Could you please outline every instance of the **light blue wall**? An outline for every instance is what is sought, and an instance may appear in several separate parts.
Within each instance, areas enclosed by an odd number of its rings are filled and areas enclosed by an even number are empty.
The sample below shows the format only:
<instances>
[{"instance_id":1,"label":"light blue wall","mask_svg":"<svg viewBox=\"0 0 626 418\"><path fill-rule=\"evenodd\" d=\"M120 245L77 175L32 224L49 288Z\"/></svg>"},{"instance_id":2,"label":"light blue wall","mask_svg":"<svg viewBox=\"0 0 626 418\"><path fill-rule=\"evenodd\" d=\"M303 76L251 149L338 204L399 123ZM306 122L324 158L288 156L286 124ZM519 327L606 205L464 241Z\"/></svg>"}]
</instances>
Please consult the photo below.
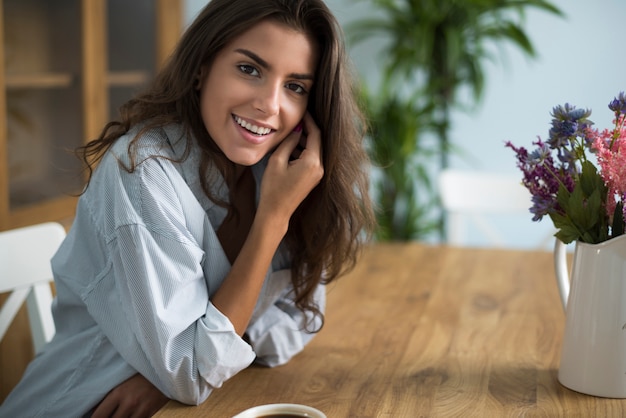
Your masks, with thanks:
<instances>
[{"instance_id":1,"label":"light blue wall","mask_svg":"<svg viewBox=\"0 0 626 418\"><path fill-rule=\"evenodd\" d=\"M208 4L208 0L185 0L185 12L184 14L186 23L190 23L193 20L199 11L204 5Z\"/></svg>"},{"instance_id":2,"label":"light blue wall","mask_svg":"<svg viewBox=\"0 0 626 418\"><path fill-rule=\"evenodd\" d=\"M553 106L567 102L593 110L592 117L598 127L609 127L611 115L607 108L608 102L621 91L626 90L626 59L623 47L623 28L626 18L626 0L552 0L567 15L563 18L531 10L527 14L525 27L537 49L538 59L530 60L516 50L506 48L505 63L486 63L487 81L484 98L478 109L471 114L458 113L453 116L452 141L464 150L464 157L452 157L451 163L453 167L481 170L508 175L519 175L512 152L503 146L504 141L510 140L516 144L527 146L539 135L546 137L550 122L550 112ZM506 220L512 246L531 247L551 229L549 218L537 223L530 222L530 216ZM375 83L377 79L377 53L383 43L374 41L350 50L356 68L366 82ZM328 0L327 3L343 25L368 13L367 2L356 0ZM190 20L207 0L187 0L187 15ZM485 244L478 235L471 242L476 245Z\"/></svg>"}]
</instances>

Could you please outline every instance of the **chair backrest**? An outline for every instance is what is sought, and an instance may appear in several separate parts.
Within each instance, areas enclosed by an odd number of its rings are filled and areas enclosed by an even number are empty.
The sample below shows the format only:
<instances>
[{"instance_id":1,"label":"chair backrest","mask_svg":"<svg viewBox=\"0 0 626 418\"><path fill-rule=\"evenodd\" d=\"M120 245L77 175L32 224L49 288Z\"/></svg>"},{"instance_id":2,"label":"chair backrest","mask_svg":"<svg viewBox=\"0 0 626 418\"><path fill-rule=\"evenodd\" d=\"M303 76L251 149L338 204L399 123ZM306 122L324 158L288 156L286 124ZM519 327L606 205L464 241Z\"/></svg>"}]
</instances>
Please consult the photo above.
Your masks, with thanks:
<instances>
[{"instance_id":1,"label":"chair backrest","mask_svg":"<svg viewBox=\"0 0 626 418\"><path fill-rule=\"evenodd\" d=\"M467 241L467 227L469 222L473 222L480 232L495 246L505 246L505 241L495 226L488 221L489 215L504 214L524 214L530 220L529 208L532 204L530 192L521 184L520 178L494 173L446 169L441 172L439 179L439 185L443 208L447 216L446 238L448 243L455 245L464 245Z\"/></svg>"},{"instance_id":2,"label":"chair backrest","mask_svg":"<svg viewBox=\"0 0 626 418\"><path fill-rule=\"evenodd\" d=\"M0 340L3 338L10 324L26 299L31 330L35 352L39 351L54 335L55 329L51 311L52 293L50 285L52 281L52 274L50 260L59 247L66 234L64 227L58 223L50 222L0 232L0 293L11 293L0 309Z\"/></svg>"}]
</instances>

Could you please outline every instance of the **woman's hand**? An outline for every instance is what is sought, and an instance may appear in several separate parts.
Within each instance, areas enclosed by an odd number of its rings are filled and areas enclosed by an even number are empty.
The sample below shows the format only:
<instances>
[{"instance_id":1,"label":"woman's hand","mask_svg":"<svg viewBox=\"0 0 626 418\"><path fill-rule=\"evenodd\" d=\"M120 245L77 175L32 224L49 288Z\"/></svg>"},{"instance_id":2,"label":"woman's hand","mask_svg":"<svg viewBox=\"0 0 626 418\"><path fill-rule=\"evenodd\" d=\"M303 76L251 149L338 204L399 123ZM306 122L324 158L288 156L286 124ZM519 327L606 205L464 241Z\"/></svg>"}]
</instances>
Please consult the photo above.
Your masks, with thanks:
<instances>
[{"instance_id":1,"label":"woman's hand","mask_svg":"<svg viewBox=\"0 0 626 418\"><path fill-rule=\"evenodd\" d=\"M136 418L151 417L170 400L164 395L144 377L140 374L136 374L110 391L93 412L92 418L124 418L129 417Z\"/></svg>"},{"instance_id":2,"label":"woman's hand","mask_svg":"<svg viewBox=\"0 0 626 418\"><path fill-rule=\"evenodd\" d=\"M320 131L310 114L306 113L303 120L303 130L299 132L292 132L277 148L271 156L261 184L261 195L257 215L266 216L274 216L278 215L288 222L289 218L301 203L321 180L324 173L322 158L321 140ZM304 147L296 158L290 158L297 153L296 148L303 138L306 134Z\"/></svg>"}]
</instances>

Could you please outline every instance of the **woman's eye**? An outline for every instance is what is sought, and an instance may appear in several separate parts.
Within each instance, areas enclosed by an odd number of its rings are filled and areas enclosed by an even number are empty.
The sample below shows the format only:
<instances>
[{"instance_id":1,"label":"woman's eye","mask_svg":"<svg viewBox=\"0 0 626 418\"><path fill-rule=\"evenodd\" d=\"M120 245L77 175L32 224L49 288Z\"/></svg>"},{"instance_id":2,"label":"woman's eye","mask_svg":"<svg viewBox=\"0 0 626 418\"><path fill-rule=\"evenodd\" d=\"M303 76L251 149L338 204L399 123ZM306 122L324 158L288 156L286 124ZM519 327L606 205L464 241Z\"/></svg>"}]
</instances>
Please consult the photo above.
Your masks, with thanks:
<instances>
[{"instance_id":1,"label":"woman's eye","mask_svg":"<svg viewBox=\"0 0 626 418\"><path fill-rule=\"evenodd\" d=\"M287 86L287 88L293 91L298 94L303 95L307 93L307 92L303 86L299 84L295 83L288 83Z\"/></svg>"},{"instance_id":2,"label":"woman's eye","mask_svg":"<svg viewBox=\"0 0 626 418\"><path fill-rule=\"evenodd\" d=\"M253 76L258 76L259 74L258 70L253 66L245 64L240 64L238 67L240 71L244 73L245 74Z\"/></svg>"}]
</instances>

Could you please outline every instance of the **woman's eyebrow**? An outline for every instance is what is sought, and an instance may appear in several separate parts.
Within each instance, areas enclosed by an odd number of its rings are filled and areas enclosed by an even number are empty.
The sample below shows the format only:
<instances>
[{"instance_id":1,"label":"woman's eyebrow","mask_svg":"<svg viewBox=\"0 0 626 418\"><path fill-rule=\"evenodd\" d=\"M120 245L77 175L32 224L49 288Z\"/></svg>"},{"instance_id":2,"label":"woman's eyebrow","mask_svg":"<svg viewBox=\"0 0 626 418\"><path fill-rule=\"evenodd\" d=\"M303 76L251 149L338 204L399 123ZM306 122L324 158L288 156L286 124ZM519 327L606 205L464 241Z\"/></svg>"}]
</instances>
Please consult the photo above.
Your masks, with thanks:
<instances>
[{"instance_id":1,"label":"woman's eyebrow","mask_svg":"<svg viewBox=\"0 0 626 418\"><path fill-rule=\"evenodd\" d=\"M249 50L241 48L237 48L239 49L235 49L235 52L242 54L246 56L254 61L259 65L265 69L270 70L272 69L270 64L266 61L253 52ZM293 73L288 75L290 76L288 77L303 80L314 80L314 74L303 74Z\"/></svg>"}]
</instances>

